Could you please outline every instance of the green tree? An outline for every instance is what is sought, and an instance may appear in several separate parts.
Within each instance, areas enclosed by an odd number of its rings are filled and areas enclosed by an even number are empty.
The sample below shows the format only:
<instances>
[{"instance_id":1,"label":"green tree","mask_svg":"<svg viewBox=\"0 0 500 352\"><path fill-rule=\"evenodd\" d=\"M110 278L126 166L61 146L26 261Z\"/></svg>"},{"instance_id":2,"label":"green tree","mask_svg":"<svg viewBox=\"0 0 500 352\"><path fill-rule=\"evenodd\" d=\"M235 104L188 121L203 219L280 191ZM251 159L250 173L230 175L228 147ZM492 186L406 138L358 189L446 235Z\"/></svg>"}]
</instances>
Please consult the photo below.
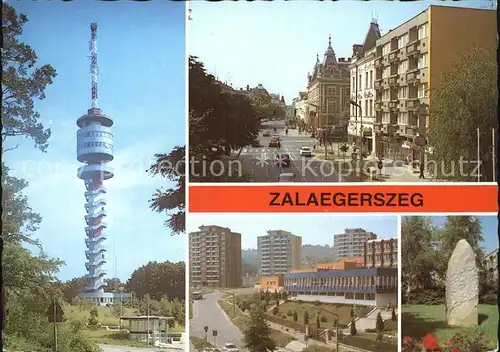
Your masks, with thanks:
<instances>
[{"instance_id":1,"label":"green tree","mask_svg":"<svg viewBox=\"0 0 500 352\"><path fill-rule=\"evenodd\" d=\"M497 161L492 160L492 129L496 130L498 125L497 104L498 100L497 83L497 61L495 53L482 48L473 47L456 61L452 71L442 74L436 78L436 83L430 91L432 102L429 113L432 120L432 126L429 130L429 143L434 148L432 159L437 162L436 175L439 179L459 181L477 181L477 173L474 173L475 164L464 164L462 174L457 163L462 159L473 161L477 160L477 128L480 133L480 146L481 172L483 181L493 181L492 163ZM453 171L451 161L455 164Z\"/></svg>"},{"instance_id":2,"label":"green tree","mask_svg":"<svg viewBox=\"0 0 500 352\"><path fill-rule=\"evenodd\" d=\"M308 311L305 311L303 317L304 325L306 325L306 327L309 323L309 315Z\"/></svg>"},{"instance_id":3,"label":"green tree","mask_svg":"<svg viewBox=\"0 0 500 352\"><path fill-rule=\"evenodd\" d=\"M376 328L377 332L383 332L385 328L385 325L380 312L377 314L376 321Z\"/></svg>"},{"instance_id":4,"label":"green tree","mask_svg":"<svg viewBox=\"0 0 500 352\"><path fill-rule=\"evenodd\" d=\"M99 327L98 312L98 311L95 307L91 309L89 313L88 326L91 329L96 329Z\"/></svg>"},{"instance_id":5,"label":"green tree","mask_svg":"<svg viewBox=\"0 0 500 352\"><path fill-rule=\"evenodd\" d=\"M123 285L119 278L107 278L109 279L105 279L105 281L107 285L105 290L107 291L105 292L118 292Z\"/></svg>"},{"instance_id":6,"label":"green tree","mask_svg":"<svg viewBox=\"0 0 500 352\"><path fill-rule=\"evenodd\" d=\"M296 322L298 321L298 315L296 311L294 311L293 314L293 321Z\"/></svg>"},{"instance_id":7,"label":"green tree","mask_svg":"<svg viewBox=\"0 0 500 352\"><path fill-rule=\"evenodd\" d=\"M261 352L274 351L276 344L271 338L271 331L265 319L265 313L259 304L252 304L250 311L250 317L249 322L243 333L244 336L245 348L252 352Z\"/></svg>"},{"instance_id":8,"label":"green tree","mask_svg":"<svg viewBox=\"0 0 500 352\"><path fill-rule=\"evenodd\" d=\"M351 307L350 312L350 317L353 318L355 317L353 316L355 316L353 307Z\"/></svg>"},{"instance_id":9,"label":"green tree","mask_svg":"<svg viewBox=\"0 0 500 352\"><path fill-rule=\"evenodd\" d=\"M403 217L401 228L401 240L402 280L403 288L406 288L406 301L410 301L412 292L422 290L431 286L433 281L433 274L436 268L436 263L441 260L436 260L436 256L433 249L433 230L430 218L418 216Z\"/></svg>"},{"instance_id":10,"label":"green tree","mask_svg":"<svg viewBox=\"0 0 500 352\"><path fill-rule=\"evenodd\" d=\"M78 277L70 280L66 282L62 285L62 289L63 297L67 302L73 302L73 301L80 293L84 292L84 287L86 283L85 278L83 277Z\"/></svg>"},{"instance_id":11,"label":"green tree","mask_svg":"<svg viewBox=\"0 0 500 352\"><path fill-rule=\"evenodd\" d=\"M397 319L396 312L395 314L395 310L394 308L392 309L391 320L395 322Z\"/></svg>"},{"instance_id":12,"label":"green tree","mask_svg":"<svg viewBox=\"0 0 500 352\"><path fill-rule=\"evenodd\" d=\"M316 327L319 329L321 326L320 320L320 316L318 314L316 317Z\"/></svg>"},{"instance_id":13,"label":"green tree","mask_svg":"<svg viewBox=\"0 0 500 352\"><path fill-rule=\"evenodd\" d=\"M147 171L153 175L159 175L163 177L173 184L173 187L166 189L157 189L150 202L150 208L157 212L166 212L168 217L165 223L166 227L170 229L173 234L185 233L185 190L186 184L185 171L185 147L175 147L169 154L155 154L156 161Z\"/></svg>"},{"instance_id":14,"label":"green tree","mask_svg":"<svg viewBox=\"0 0 500 352\"><path fill-rule=\"evenodd\" d=\"M50 133L50 129L44 127L40 120L40 116L34 107L35 98L41 100L45 98L45 88L51 84L56 75L56 71L50 64L37 68L37 56L34 50L27 44L21 41L23 26L28 20L26 15L17 13L13 7L3 2L2 7L2 31L3 37L2 60L2 141L6 142L7 137L21 136L33 140L36 147L43 151L47 150ZM17 145L8 149L16 149Z\"/></svg>"},{"instance_id":15,"label":"green tree","mask_svg":"<svg viewBox=\"0 0 500 352\"><path fill-rule=\"evenodd\" d=\"M279 299L279 297L277 289L275 289L273 297L274 301L278 301Z\"/></svg>"}]
</instances>

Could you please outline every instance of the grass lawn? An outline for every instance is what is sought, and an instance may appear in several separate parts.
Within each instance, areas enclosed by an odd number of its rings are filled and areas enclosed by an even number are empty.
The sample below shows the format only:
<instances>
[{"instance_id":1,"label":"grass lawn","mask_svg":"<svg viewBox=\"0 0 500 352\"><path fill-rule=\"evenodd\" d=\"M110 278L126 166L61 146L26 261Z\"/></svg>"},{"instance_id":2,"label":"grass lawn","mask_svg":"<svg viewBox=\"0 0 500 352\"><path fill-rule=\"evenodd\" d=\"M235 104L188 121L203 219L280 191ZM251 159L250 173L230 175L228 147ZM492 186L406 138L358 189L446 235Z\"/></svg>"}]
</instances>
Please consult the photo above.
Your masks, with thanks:
<instances>
[{"instance_id":1,"label":"grass lawn","mask_svg":"<svg viewBox=\"0 0 500 352\"><path fill-rule=\"evenodd\" d=\"M99 306L95 308L97 308L98 312L98 319L101 325L108 326L120 326L120 319L118 315L114 315L111 307ZM64 305L63 309L66 317L68 321L87 320L89 316L90 309L87 309L81 306L70 305ZM137 312L131 308L123 307L123 316L137 315Z\"/></svg>"},{"instance_id":2,"label":"grass lawn","mask_svg":"<svg viewBox=\"0 0 500 352\"><path fill-rule=\"evenodd\" d=\"M402 305L402 336L409 336L416 339L420 339L428 333L434 333L440 342L447 340L463 329L456 327L449 327L446 323L446 319L444 305L429 306L423 305ZM497 336L499 316L497 306L493 305L479 305L479 330L483 332L488 341L491 348L496 348L497 344ZM466 330L474 331L474 326Z\"/></svg>"},{"instance_id":3,"label":"grass lawn","mask_svg":"<svg viewBox=\"0 0 500 352\"><path fill-rule=\"evenodd\" d=\"M246 315L236 306L236 316L233 316L233 304L223 299L218 301L219 305L230 318L233 323L243 332L247 328L250 318ZM291 336L287 334L281 332L277 330L271 329L271 337L278 347L285 347L289 343L296 339Z\"/></svg>"},{"instance_id":4,"label":"grass lawn","mask_svg":"<svg viewBox=\"0 0 500 352\"><path fill-rule=\"evenodd\" d=\"M193 345L197 351L200 351L204 349L211 348L215 348L215 346L209 342L204 339L199 338L195 337L190 337L190 340Z\"/></svg>"},{"instance_id":5,"label":"grass lawn","mask_svg":"<svg viewBox=\"0 0 500 352\"><path fill-rule=\"evenodd\" d=\"M368 350L374 350L377 333L368 333L364 332L354 336L348 336L341 340L341 343L349 345ZM397 339L388 340L384 338L380 345L378 351L391 352L397 352L398 350Z\"/></svg>"},{"instance_id":6,"label":"grass lawn","mask_svg":"<svg viewBox=\"0 0 500 352\"><path fill-rule=\"evenodd\" d=\"M317 314L319 313L321 317L325 317L326 321L321 322L321 327L329 327L333 326L334 318L333 314L317 309L311 307L311 302L305 302L301 303L294 301L289 301L286 303L280 304L279 309L279 314L281 318L288 313L289 310L297 312L298 318L297 323L303 324L304 320L303 316L306 311L308 311L309 317L309 323L311 324L315 323ZM351 321L350 312L352 306L348 305L322 303L317 307L330 311L339 315L339 319L338 323L341 325L346 325ZM355 316L363 316L373 309L372 308L363 306L356 306L355 311ZM293 316L287 316L287 320L293 320Z\"/></svg>"}]
</instances>

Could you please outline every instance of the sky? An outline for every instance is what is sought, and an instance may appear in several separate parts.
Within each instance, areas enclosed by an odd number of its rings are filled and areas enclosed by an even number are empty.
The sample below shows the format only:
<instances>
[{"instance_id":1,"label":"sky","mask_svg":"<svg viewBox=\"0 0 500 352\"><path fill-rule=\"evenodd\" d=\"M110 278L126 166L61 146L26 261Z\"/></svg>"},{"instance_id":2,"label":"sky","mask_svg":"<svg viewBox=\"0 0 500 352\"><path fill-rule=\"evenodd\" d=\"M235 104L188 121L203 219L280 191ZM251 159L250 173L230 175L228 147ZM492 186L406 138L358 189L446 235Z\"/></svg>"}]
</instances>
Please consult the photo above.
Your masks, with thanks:
<instances>
[{"instance_id":1,"label":"sky","mask_svg":"<svg viewBox=\"0 0 500 352\"><path fill-rule=\"evenodd\" d=\"M201 225L214 225L230 228L232 232L242 233L242 249L251 249L257 248L257 237L266 235L268 230L285 230L302 237L302 244L321 245L327 245L332 246L334 234L344 233L345 228L362 228L370 232L374 232L379 238L398 237L398 216L357 216L314 214L303 214L299 216L295 214L230 214L208 214L198 213L189 215L188 232L196 232Z\"/></svg>"},{"instance_id":2,"label":"sky","mask_svg":"<svg viewBox=\"0 0 500 352\"><path fill-rule=\"evenodd\" d=\"M484 241L482 245L485 251L485 254L489 254L494 250L499 248L498 231L498 220L497 216L477 216L480 220L481 224L481 228ZM436 226L443 226L446 221L446 216L435 216L431 218L432 223Z\"/></svg>"},{"instance_id":3,"label":"sky","mask_svg":"<svg viewBox=\"0 0 500 352\"><path fill-rule=\"evenodd\" d=\"M168 153L174 146L185 145L185 74L186 70L185 45L185 4L167 1L131 2L80 1L76 2L16 1L9 3L28 16L29 22L25 24L22 39L34 49L38 56L37 67L50 63L57 70L57 76L46 90L46 99L35 102L35 107L40 114L42 123L52 130L47 154L35 149L31 140L23 139L6 141L5 148L20 142L19 149L4 154L4 160L12 169L12 174L30 182L26 192L30 206L44 218L40 229L34 236L42 241L46 255L64 260L66 265L61 268L59 279L66 280L85 274L85 213L84 182L76 177L76 169L82 165L76 159L76 120L91 107L89 61L90 23L98 22L99 107L114 119L113 131L115 157L111 164L115 171L115 177L105 182L107 189L108 278L116 276L123 280L128 279L134 270L151 261L183 261L185 257L185 236L172 236L163 224L167 216L150 211L148 202L157 188L170 186L165 179L148 175L145 171L152 163L154 153Z\"/></svg>"},{"instance_id":4,"label":"sky","mask_svg":"<svg viewBox=\"0 0 500 352\"><path fill-rule=\"evenodd\" d=\"M286 103L290 104L299 91L306 90L308 72L313 70L318 52L321 61L328 46L328 36L332 36L332 46L338 58L352 56L352 46L363 42L371 20L375 18L378 22L382 35L420 13L432 4L482 8L493 8L488 0L448 1L416 1L410 2L388 1L287 1L279 0L271 2L190 2L191 15L192 19L189 23L189 35L188 50L190 55L197 56L205 65L206 70L215 75L222 81L228 81L235 88L254 86L260 83L270 92L284 95Z\"/></svg>"}]
</instances>

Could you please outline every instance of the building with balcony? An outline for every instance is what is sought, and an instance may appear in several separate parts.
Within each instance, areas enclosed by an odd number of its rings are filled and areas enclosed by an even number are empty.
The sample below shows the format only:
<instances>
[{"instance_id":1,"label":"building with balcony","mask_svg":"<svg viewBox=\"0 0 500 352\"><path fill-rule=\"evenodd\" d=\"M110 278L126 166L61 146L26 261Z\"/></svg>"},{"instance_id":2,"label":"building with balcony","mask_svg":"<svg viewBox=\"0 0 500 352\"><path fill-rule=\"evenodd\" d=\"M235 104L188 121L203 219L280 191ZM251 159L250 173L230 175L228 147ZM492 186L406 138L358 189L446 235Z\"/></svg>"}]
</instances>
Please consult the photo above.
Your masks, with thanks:
<instances>
[{"instance_id":1,"label":"building with balcony","mask_svg":"<svg viewBox=\"0 0 500 352\"><path fill-rule=\"evenodd\" d=\"M191 285L195 287L203 286L225 288L236 288L241 286L242 280L241 234L233 232L230 229L213 225L201 226L197 232L193 232L189 234L189 259L190 281Z\"/></svg>"},{"instance_id":2,"label":"building with balcony","mask_svg":"<svg viewBox=\"0 0 500 352\"><path fill-rule=\"evenodd\" d=\"M360 228L353 229L345 229L343 234L335 234L333 248L334 246L335 258L338 260L343 258L354 257L362 257L364 254L364 246L365 242L369 240L376 239L377 235L373 233Z\"/></svg>"},{"instance_id":3,"label":"building with balcony","mask_svg":"<svg viewBox=\"0 0 500 352\"><path fill-rule=\"evenodd\" d=\"M487 278L490 283L498 284L498 249L496 249L484 257L484 264L485 270L487 274Z\"/></svg>"},{"instance_id":4,"label":"building with balcony","mask_svg":"<svg viewBox=\"0 0 500 352\"><path fill-rule=\"evenodd\" d=\"M310 124L312 129L323 128L327 126L334 126L340 128L345 127L343 123L343 115L348 114L349 108L349 94L350 76L349 69L350 59L341 58L337 59L331 44L331 37L329 37L329 43L322 62L321 63L318 56L312 74L308 73L308 109L310 117Z\"/></svg>"},{"instance_id":5,"label":"building with balcony","mask_svg":"<svg viewBox=\"0 0 500 352\"><path fill-rule=\"evenodd\" d=\"M302 238L287 231L279 230L270 230L266 236L261 236L257 238L258 246L259 270L259 276L274 276L286 273L291 270L300 268L301 260Z\"/></svg>"},{"instance_id":6,"label":"building with balcony","mask_svg":"<svg viewBox=\"0 0 500 352\"><path fill-rule=\"evenodd\" d=\"M397 268L356 268L358 269L334 270L326 270L311 272L289 273L284 275L284 288L289 295L289 299L305 301L359 305L372 306L386 306L390 304L397 307L398 277Z\"/></svg>"},{"instance_id":7,"label":"building with balcony","mask_svg":"<svg viewBox=\"0 0 500 352\"><path fill-rule=\"evenodd\" d=\"M247 274L242 277L242 287L254 287L254 286L259 284L260 280L260 277L256 275Z\"/></svg>"},{"instance_id":8,"label":"building with balcony","mask_svg":"<svg viewBox=\"0 0 500 352\"><path fill-rule=\"evenodd\" d=\"M349 142L353 141L359 146L361 138L363 141L363 152L371 153L375 153L376 148L373 136L373 127L375 120L375 112L374 108L375 96L374 82L375 80L375 69L374 65L376 52L376 42L381 36L378 24L376 20L372 19L364 41L362 45L353 45L353 56L350 67L351 91L350 99L359 105L362 109L350 104L350 116L348 130L349 138Z\"/></svg>"},{"instance_id":9,"label":"building with balcony","mask_svg":"<svg viewBox=\"0 0 500 352\"><path fill-rule=\"evenodd\" d=\"M368 240L364 245L364 263L365 267L370 268L381 268L379 267L397 268L398 264L398 238L381 238L379 239Z\"/></svg>"},{"instance_id":10,"label":"building with balcony","mask_svg":"<svg viewBox=\"0 0 500 352\"><path fill-rule=\"evenodd\" d=\"M476 9L432 5L411 19L383 35L376 41L375 78L375 89L376 93L375 106L375 142L378 154L390 159L412 161L414 167L424 160L426 147L428 143L428 129L432 127L432 118L429 114L431 99L429 93L436 84L439 75L453 70L453 65L461 54L466 53L473 45L493 51L497 49L496 10Z\"/></svg>"}]
</instances>

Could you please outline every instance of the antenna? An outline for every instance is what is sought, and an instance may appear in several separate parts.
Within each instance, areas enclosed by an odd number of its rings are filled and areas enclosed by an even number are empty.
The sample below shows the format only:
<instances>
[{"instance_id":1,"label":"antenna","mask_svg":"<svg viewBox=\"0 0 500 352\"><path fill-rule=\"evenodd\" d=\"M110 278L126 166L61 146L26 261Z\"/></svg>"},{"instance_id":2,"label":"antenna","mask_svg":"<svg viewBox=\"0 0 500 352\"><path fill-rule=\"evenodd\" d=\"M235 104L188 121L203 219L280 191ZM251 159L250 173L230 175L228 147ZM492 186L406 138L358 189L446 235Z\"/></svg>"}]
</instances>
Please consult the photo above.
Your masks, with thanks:
<instances>
[{"instance_id":1,"label":"antenna","mask_svg":"<svg viewBox=\"0 0 500 352\"><path fill-rule=\"evenodd\" d=\"M91 39L89 44L90 48L90 61L91 83L91 89L92 107L97 109L98 105L98 75L97 50L97 23L92 23L90 27L91 29Z\"/></svg>"}]
</instances>

